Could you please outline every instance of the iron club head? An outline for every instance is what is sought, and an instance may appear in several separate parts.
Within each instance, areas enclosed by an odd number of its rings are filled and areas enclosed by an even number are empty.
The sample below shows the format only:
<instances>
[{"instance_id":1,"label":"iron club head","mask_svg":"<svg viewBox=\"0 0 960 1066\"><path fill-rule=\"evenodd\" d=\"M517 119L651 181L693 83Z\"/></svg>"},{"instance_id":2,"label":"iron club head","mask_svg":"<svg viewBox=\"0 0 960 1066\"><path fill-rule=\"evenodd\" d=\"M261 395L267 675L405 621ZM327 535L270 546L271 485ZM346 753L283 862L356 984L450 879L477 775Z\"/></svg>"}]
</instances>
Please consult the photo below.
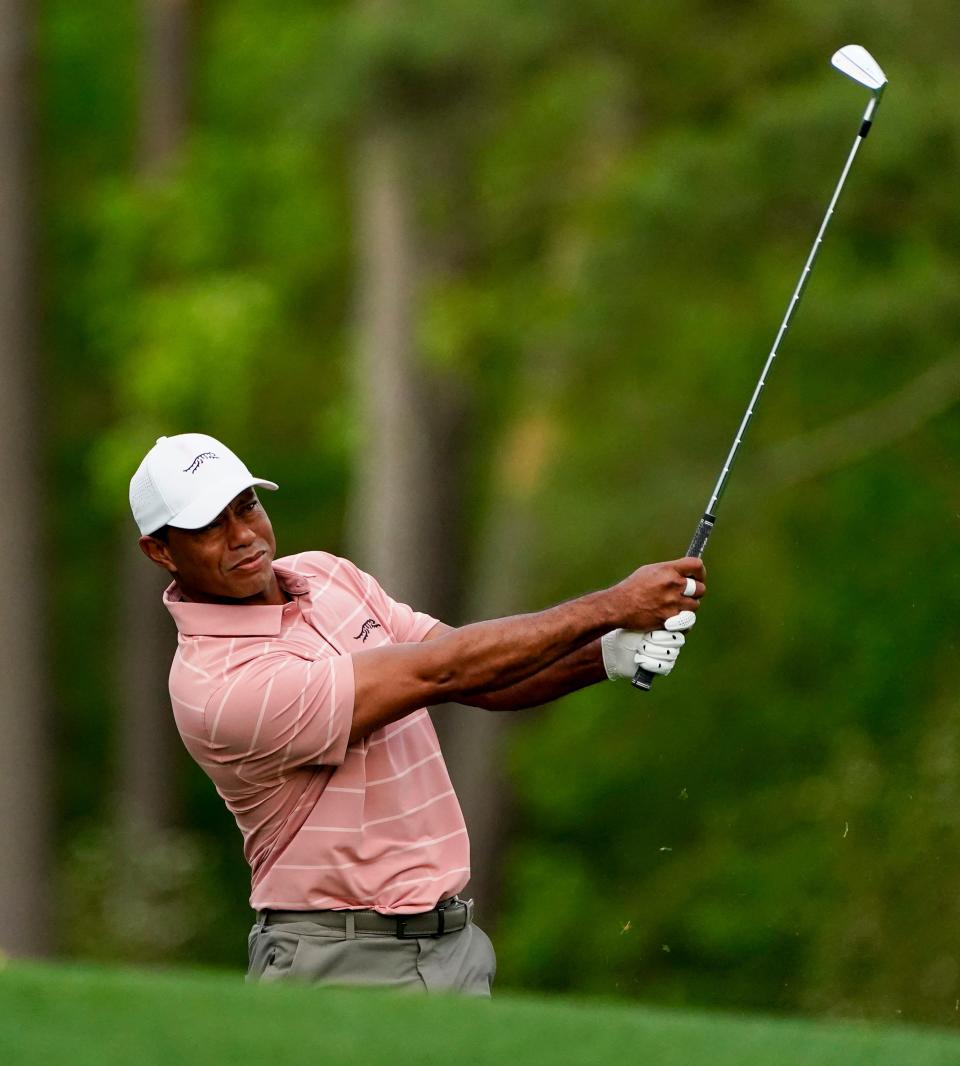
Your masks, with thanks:
<instances>
[{"instance_id":1,"label":"iron club head","mask_svg":"<svg viewBox=\"0 0 960 1066\"><path fill-rule=\"evenodd\" d=\"M831 58L832 65L843 74L867 89L879 96L888 82L882 69L866 49L859 45L851 44L839 49Z\"/></svg>"}]
</instances>

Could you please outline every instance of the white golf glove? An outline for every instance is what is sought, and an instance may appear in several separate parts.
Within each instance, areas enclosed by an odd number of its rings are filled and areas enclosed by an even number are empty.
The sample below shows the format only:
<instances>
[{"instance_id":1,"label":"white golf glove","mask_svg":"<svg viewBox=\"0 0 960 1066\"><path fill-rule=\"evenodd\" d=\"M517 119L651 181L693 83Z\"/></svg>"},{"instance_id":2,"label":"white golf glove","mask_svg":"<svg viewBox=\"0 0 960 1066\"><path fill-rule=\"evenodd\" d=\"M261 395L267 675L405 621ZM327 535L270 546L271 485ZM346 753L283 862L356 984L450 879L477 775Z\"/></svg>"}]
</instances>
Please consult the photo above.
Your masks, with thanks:
<instances>
[{"instance_id":1,"label":"white golf glove","mask_svg":"<svg viewBox=\"0 0 960 1066\"><path fill-rule=\"evenodd\" d=\"M683 633L695 625L696 615L691 611L684 611L667 619L662 630L643 632L617 629L607 633L601 639L603 661L608 678L615 680L621 678L632 679L635 675L638 665L653 674L666 675L671 672L685 640Z\"/></svg>"}]
</instances>

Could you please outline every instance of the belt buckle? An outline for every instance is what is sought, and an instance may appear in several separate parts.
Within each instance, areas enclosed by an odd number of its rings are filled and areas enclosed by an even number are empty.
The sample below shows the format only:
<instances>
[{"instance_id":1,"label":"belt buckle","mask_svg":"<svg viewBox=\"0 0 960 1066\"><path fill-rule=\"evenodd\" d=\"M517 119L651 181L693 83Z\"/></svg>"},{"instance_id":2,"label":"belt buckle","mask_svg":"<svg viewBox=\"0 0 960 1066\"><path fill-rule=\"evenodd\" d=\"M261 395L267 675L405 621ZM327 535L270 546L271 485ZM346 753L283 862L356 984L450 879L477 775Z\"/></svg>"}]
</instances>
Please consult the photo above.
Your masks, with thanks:
<instances>
[{"instance_id":1,"label":"belt buckle","mask_svg":"<svg viewBox=\"0 0 960 1066\"><path fill-rule=\"evenodd\" d=\"M407 926L409 918L399 917L395 918L396 927L396 931L395 935L397 939L405 940L424 938L438 939L444 935L445 925L445 917L443 909L437 909L431 913L437 914L438 918L437 931L434 933L428 933L420 934L416 933L410 934L407 933Z\"/></svg>"}]
</instances>

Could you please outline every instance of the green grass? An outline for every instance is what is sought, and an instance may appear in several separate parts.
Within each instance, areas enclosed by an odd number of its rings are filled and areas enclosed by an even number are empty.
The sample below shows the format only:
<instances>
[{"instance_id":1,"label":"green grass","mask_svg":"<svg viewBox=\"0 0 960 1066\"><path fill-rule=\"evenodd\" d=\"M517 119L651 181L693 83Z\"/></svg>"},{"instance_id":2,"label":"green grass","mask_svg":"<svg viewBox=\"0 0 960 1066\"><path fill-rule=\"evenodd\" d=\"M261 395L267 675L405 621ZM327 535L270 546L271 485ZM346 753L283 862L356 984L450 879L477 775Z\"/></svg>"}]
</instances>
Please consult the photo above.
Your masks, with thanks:
<instances>
[{"instance_id":1,"label":"green grass","mask_svg":"<svg viewBox=\"0 0 960 1066\"><path fill-rule=\"evenodd\" d=\"M73 1066L178 1066L185 1063L229 1066L328 1063L334 1066L472 1066L476 1064L653 1064L660 1066L938 1066L960 1064L960 1037L922 1029L776 1020L657 1010L609 1003L500 997L491 1002L285 985L245 986L239 977L191 972L146 972L17 963L0 971L0 1062L5 1066L69 1063Z\"/></svg>"}]
</instances>

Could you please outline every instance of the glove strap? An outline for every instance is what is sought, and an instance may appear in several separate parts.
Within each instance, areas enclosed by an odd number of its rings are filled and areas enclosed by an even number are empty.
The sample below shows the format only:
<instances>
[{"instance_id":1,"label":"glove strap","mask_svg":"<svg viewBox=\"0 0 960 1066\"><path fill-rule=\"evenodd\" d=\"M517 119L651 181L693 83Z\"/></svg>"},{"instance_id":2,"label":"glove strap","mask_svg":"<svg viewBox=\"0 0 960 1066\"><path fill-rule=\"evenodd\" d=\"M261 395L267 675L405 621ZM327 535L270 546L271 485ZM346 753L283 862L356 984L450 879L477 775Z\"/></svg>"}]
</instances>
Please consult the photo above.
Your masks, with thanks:
<instances>
[{"instance_id":1,"label":"glove strap","mask_svg":"<svg viewBox=\"0 0 960 1066\"><path fill-rule=\"evenodd\" d=\"M609 680L617 680L619 677L615 670L615 658L614 647L618 633L622 631L617 629L604 634L601 638L601 646L604 669Z\"/></svg>"}]
</instances>

